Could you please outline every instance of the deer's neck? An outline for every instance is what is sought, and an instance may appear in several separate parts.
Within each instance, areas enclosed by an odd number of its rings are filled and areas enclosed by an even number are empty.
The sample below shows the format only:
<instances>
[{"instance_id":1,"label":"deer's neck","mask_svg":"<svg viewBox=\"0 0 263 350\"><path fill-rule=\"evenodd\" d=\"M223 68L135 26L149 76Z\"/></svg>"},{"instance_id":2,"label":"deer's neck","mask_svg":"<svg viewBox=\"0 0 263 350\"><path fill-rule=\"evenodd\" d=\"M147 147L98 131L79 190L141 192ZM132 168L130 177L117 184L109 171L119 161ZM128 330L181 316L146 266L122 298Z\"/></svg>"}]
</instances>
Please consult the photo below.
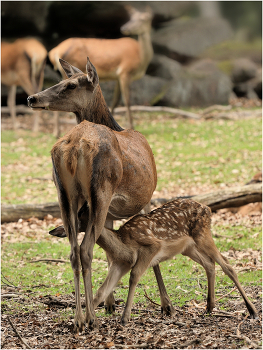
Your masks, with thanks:
<instances>
[{"instance_id":1,"label":"deer's neck","mask_svg":"<svg viewBox=\"0 0 263 350\"><path fill-rule=\"evenodd\" d=\"M113 117L107 105L102 93L100 86L99 85L94 93L94 98L88 102L86 108L80 109L75 112L78 124L82 122L83 120L87 120L96 124L101 124L106 126L116 131L120 131L124 130L116 121Z\"/></svg>"},{"instance_id":2,"label":"deer's neck","mask_svg":"<svg viewBox=\"0 0 263 350\"><path fill-rule=\"evenodd\" d=\"M146 31L138 36L138 40L140 49L141 56L142 68L146 71L147 68L153 56L153 49L151 39L150 28L149 31Z\"/></svg>"},{"instance_id":3,"label":"deer's neck","mask_svg":"<svg viewBox=\"0 0 263 350\"><path fill-rule=\"evenodd\" d=\"M134 254L132 249L130 249L129 245L123 243L119 237L117 231L112 230L104 228L96 243L103 249L106 251L109 256L113 259L118 260L118 259L124 262L129 262L134 259Z\"/></svg>"}]
</instances>

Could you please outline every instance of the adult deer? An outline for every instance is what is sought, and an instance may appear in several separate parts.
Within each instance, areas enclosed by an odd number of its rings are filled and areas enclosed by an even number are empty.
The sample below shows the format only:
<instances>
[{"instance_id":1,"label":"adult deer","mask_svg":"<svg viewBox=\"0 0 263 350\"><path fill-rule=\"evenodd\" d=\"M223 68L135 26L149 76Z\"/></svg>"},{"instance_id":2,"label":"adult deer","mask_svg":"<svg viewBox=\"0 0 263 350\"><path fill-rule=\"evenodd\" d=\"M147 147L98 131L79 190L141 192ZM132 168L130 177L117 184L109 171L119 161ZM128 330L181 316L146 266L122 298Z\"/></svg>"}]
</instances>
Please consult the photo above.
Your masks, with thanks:
<instances>
[{"instance_id":1,"label":"adult deer","mask_svg":"<svg viewBox=\"0 0 263 350\"><path fill-rule=\"evenodd\" d=\"M62 218L64 227L58 229L63 235L64 229L71 245L71 253L70 258L74 274L76 297L76 313L74 322L76 331L84 328L84 321L81 310L79 285L81 265L84 282L86 303L86 322L90 325L97 322L94 311L91 284L91 264L94 245L98 239L107 220L106 225L110 226L112 220L130 217L136 214L149 203L157 181L156 167L151 149L146 140L140 133L133 130L123 130L112 116L103 97L99 83L99 79L95 68L88 59L86 68L87 74L82 73L79 69L62 60L60 62L68 78L54 86L37 94L28 97L28 105L34 109L45 109L71 112L75 113L78 124L54 145L52 150L53 176L57 189ZM158 264L154 269L161 295L163 309L167 314L175 312L165 290ZM85 230L85 235L80 247L77 242L77 233ZM113 294L106 300L106 304L113 303Z\"/></svg>"},{"instance_id":2,"label":"adult deer","mask_svg":"<svg viewBox=\"0 0 263 350\"><path fill-rule=\"evenodd\" d=\"M44 75L44 70L47 56L47 52L44 46L38 41L32 38L25 38L23 39L17 39L14 43L1 42L1 83L9 87L7 103L10 111L13 126L14 130L18 127L16 119L16 112L15 108L16 102L16 86L21 86L29 96L42 90ZM39 117L39 113L36 113L35 116L33 130L38 132Z\"/></svg>"},{"instance_id":3,"label":"adult deer","mask_svg":"<svg viewBox=\"0 0 263 350\"><path fill-rule=\"evenodd\" d=\"M252 318L257 318L257 312L254 306L247 297L245 292L239 282L237 275L226 258L221 255L216 246L213 240L211 232L211 211L209 207L188 199L180 199L167 203L159 208L154 210L148 214L135 216L116 231L112 230L104 229L97 242L107 253L110 259L111 263L109 271L105 281L96 293L94 300L94 307L98 306L117 284L121 277L131 270L128 297L121 321L124 326L130 319L132 304L136 286L141 276L149 266L153 266L163 261L170 259L177 254L181 254L187 256L204 267L207 275L208 283L207 312L211 313L215 305L215 261L219 264L225 273L234 282L240 293Z\"/></svg>"},{"instance_id":4,"label":"adult deer","mask_svg":"<svg viewBox=\"0 0 263 350\"><path fill-rule=\"evenodd\" d=\"M126 35L138 35L138 41L134 39L126 37L115 39L77 38L71 38L64 41L54 48L49 53L49 57L55 69L60 71L63 77L65 75L59 63L59 58L62 58L83 71L85 70L86 59L87 55L93 63L101 80L116 80L116 84L111 109L112 114L119 101L121 93L124 104L127 108L126 114L129 128L134 128L133 119L130 110L130 85L132 81L142 78L153 56L153 51L150 34L151 30L152 13L150 9L143 13L140 12L131 7L126 6L131 16L130 21L121 27L122 33Z\"/></svg>"}]
</instances>

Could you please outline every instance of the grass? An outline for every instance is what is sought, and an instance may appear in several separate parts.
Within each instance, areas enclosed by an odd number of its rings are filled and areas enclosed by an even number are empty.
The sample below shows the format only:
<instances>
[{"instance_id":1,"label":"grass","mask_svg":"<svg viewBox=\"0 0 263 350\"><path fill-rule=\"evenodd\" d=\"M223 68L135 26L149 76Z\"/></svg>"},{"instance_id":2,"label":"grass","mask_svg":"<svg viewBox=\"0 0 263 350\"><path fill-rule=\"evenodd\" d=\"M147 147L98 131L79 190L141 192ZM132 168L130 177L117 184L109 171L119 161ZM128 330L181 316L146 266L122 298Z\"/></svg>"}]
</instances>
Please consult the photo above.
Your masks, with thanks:
<instances>
[{"instance_id":1,"label":"grass","mask_svg":"<svg viewBox=\"0 0 263 350\"><path fill-rule=\"evenodd\" d=\"M24 243L14 243L10 244L7 242L2 245L2 274L25 294L29 293L38 299L46 295L68 295L74 292L73 274L69 263L48 263L42 262L30 263L30 261L43 258L64 259L69 261L70 246L66 239L57 242L45 241L38 243L29 240ZM167 290L173 304L181 307L192 300L202 302L206 300L207 286L206 275L204 269L189 258L178 255L174 259L161 263L162 273ZM262 236L260 228L226 227L223 233L230 238L215 238L216 245L222 253L229 249L240 250L249 247L255 250L261 247ZM148 269L139 282L135 294L134 303L139 303L146 308L149 303L144 295L146 290L148 297L160 304L157 285L152 268ZM105 279L107 272L107 265L103 250L96 245L94 251L93 268L93 287L95 292ZM260 271L251 271L238 273L241 286L261 286L262 276ZM234 287L233 282L219 269L216 275L216 293L220 292L225 294ZM126 300L128 291L129 279L128 273L119 283L115 291L115 298ZM14 304L14 309L18 308L17 301L8 301L9 307ZM243 237L235 239L234 231L239 233ZM256 232L260 233L257 238L250 238ZM219 227L215 227L217 233L221 232ZM84 293L83 282L80 291ZM233 295L237 295L241 300L241 297L236 291ZM65 315L71 314L68 310ZM99 311L98 316L104 313ZM229 260L232 264L236 262ZM27 311L31 311L29 306Z\"/></svg>"},{"instance_id":2,"label":"grass","mask_svg":"<svg viewBox=\"0 0 263 350\"><path fill-rule=\"evenodd\" d=\"M197 186L205 184L216 187L220 184L242 185L251 179L261 168L261 143L262 131L260 118L235 121L212 121L202 122L165 118L160 114L154 114L144 113L137 123L137 130L143 133L148 140L153 151L157 166L158 178L157 191L165 189L169 191L175 190L179 187L185 188L192 184ZM45 134L33 134L29 131L20 131L16 133L12 131L2 131L2 203L10 204L29 203L39 203L57 201L57 195L55 187L51 179L52 166L50 156L50 151L55 141L53 136Z\"/></svg>"},{"instance_id":3,"label":"grass","mask_svg":"<svg viewBox=\"0 0 263 350\"><path fill-rule=\"evenodd\" d=\"M197 187L207 185L216 188L221 184L242 185L251 179L261 167L261 122L260 118L235 121L210 120L205 122L181 120L164 117L159 113L143 113L136 117L137 130L143 133L148 140L155 156L158 174L158 191L166 190L170 191L179 187L187 188L193 184ZM69 259L70 246L66 240L53 241L49 238L37 243L29 234L22 243L16 243L6 240L2 242L2 274L29 297L27 307L14 300L3 301L3 310L8 313L30 312L31 307L30 297L41 298L46 295L58 295L71 294L74 290L73 276L70 263L30 263L31 260L43 258ZM53 136L45 134L34 134L30 131L2 131L2 203L39 203L57 201L56 189L51 179L51 168L50 151L55 141ZM181 306L194 299L200 302L206 300L207 284L204 269L188 258L181 256L175 258L160 265L168 293L174 305ZM251 248L255 250L261 250L261 227L225 226L212 227L214 231L229 238L215 238L216 244L221 252ZM159 293L152 269L148 269L142 278L136 290L134 302L146 307L149 303L144 294L144 289L152 300L159 303ZM107 274L107 265L104 252L97 245L94 250L93 269L93 282L94 292L100 286ZM239 272L240 283L244 286L259 286L263 283L260 271ZM216 279L216 293L226 294L233 286L233 282L218 269ZM118 285L114 297L126 300L130 275L126 275ZM63 319L72 317L74 311L70 309L58 310L58 317ZM217 306L225 307L223 298ZM103 311L98 311L98 316L104 315ZM83 283L80 290L83 294ZM240 295L236 291L232 294ZM245 258L242 262L247 263ZM39 303L41 309L43 305Z\"/></svg>"}]
</instances>

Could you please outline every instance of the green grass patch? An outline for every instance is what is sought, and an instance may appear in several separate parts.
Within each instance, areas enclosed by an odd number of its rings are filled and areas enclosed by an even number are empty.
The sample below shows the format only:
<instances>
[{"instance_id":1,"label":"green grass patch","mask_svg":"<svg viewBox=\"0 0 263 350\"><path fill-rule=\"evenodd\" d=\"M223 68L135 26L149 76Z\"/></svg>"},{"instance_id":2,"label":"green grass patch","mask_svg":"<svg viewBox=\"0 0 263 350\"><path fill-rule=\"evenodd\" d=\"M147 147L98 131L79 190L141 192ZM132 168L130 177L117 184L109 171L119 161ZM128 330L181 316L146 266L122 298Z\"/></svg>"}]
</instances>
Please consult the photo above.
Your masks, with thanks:
<instances>
[{"instance_id":1,"label":"green grass patch","mask_svg":"<svg viewBox=\"0 0 263 350\"><path fill-rule=\"evenodd\" d=\"M50 294L54 296L69 295L74 291L73 273L69 262L65 263L44 262L30 263L30 261L44 258L69 260L70 246L67 239L62 239L57 243L50 241L37 243L30 241L23 243L2 243L2 272L4 276L26 294L39 298ZM194 262L189 258L178 254L174 259L161 263L161 270L168 294L173 304L178 306L182 306L194 300L201 302L206 301L207 283L205 271L201 266ZM222 253L230 249L239 250L250 248L256 250L261 249L262 236L260 227L247 228L241 227L215 227L215 231L230 237L215 238L216 245ZM156 280L152 269L148 269L141 279L136 289L134 303L138 303L143 307L147 307L149 302L145 295L145 290L150 299L160 304L159 293ZM96 245L94 251L92 270L93 291L96 291L103 282L107 274L107 263L104 251ZM242 287L262 285L262 271L245 271L237 274ZM216 274L216 296L219 292L225 294L234 287L233 282L219 269ZM121 279L115 290L115 298L126 301L129 283L129 273ZM8 300L1 304L7 313L19 309L17 302ZM59 317L72 317L74 310L59 311ZM216 306L224 309L224 303L229 299L225 298ZM104 315L104 310L97 309L98 316ZM81 281L81 294L85 292ZM233 293L241 299L238 291ZM247 263L246 257L240 263ZM24 312L30 312L30 306ZM250 238L257 233L256 238ZM237 231L239 238L235 237ZM233 264L237 262L229 260ZM7 303L9 309L5 309Z\"/></svg>"},{"instance_id":2,"label":"green grass patch","mask_svg":"<svg viewBox=\"0 0 263 350\"><path fill-rule=\"evenodd\" d=\"M222 183L242 185L251 179L261 168L261 143L262 131L260 118L235 121L214 120L203 122L165 118L161 115L156 113L143 113L137 124L137 130L144 134L150 144L154 154L158 173L158 179L157 190L167 189L172 190L179 186L185 188L193 184L197 186L205 184L214 186ZM51 179L52 169L50 151L56 139L51 135L45 134L34 134L30 131L2 131L2 203L10 204L29 203L39 203L57 201L57 195L55 187Z\"/></svg>"}]
</instances>

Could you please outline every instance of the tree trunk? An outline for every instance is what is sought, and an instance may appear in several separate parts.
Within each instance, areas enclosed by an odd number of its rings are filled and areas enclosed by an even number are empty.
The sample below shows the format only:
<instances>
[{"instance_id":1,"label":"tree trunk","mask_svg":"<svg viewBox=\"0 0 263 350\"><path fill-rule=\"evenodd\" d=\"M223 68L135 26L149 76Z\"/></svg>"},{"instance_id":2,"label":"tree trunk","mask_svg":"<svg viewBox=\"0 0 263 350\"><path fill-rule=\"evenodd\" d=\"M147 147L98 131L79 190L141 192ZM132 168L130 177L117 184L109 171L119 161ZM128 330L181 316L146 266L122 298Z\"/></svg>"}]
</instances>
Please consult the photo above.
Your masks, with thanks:
<instances>
[{"instance_id":1,"label":"tree trunk","mask_svg":"<svg viewBox=\"0 0 263 350\"><path fill-rule=\"evenodd\" d=\"M208 205L211 209L213 211L224 208L237 207L250 203L257 202L262 202L262 183L257 184L248 185L230 188L218 191L195 196L188 196L192 199L198 202ZM57 218L61 217L59 205L56 201L52 203L36 204L10 205L1 205L1 219L2 223L7 222L16 222L21 218L26 220L32 217L35 217L39 219L44 219L49 214ZM169 199L163 198L152 199L151 204L158 206L175 199L177 197Z\"/></svg>"}]
</instances>

